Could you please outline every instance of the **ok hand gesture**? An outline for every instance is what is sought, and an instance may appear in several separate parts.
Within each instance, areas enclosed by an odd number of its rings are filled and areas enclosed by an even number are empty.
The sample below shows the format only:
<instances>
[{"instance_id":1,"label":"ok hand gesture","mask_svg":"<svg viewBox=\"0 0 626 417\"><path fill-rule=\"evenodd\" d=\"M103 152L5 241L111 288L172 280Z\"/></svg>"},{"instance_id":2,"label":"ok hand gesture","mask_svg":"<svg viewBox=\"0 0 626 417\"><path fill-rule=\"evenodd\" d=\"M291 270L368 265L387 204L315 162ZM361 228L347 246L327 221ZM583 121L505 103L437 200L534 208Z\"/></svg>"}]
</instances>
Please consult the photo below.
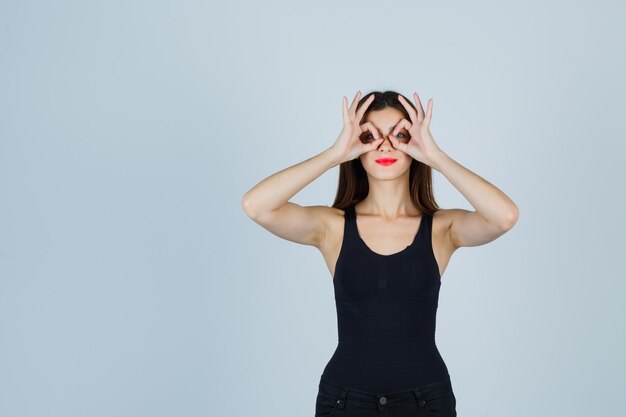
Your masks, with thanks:
<instances>
[{"instance_id":1,"label":"ok hand gesture","mask_svg":"<svg viewBox=\"0 0 626 417\"><path fill-rule=\"evenodd\" d=\"M389 136L392 145L397 149L409 155L414 159L431 166L433 159L440 150L429 131L429 127L432 116L432 97L428 102L428 108L425 115L418 95L414 92L413 96L416 103L417 111L400 95L398 97L399 101L405 108L409 114L411 121L403 119L398 123ZM406 143L399 141L396 137L397 132L404 127L409 132L410 140Z\"/></svg>"},{"instance_id":2,"label":"ok hand gesture","mask_svg":"<svg viewBox=\"0 0 626 417\"><path fill-rule=\"evenodd\" d=\"M365 112L375 97L373 94L365 101L357 111L356 108L362 92L358 91L349 109L347 106L347 98L343 96L343 128L332 148L336 156L339 163L355 159L364 153L375 149L382 143L383 139L376 128L372 123L368 122L361 125L360 122ZM375 140L364 144L359 137L366 131L370 131L373 135Z\"/></svg>"}]
</instances>

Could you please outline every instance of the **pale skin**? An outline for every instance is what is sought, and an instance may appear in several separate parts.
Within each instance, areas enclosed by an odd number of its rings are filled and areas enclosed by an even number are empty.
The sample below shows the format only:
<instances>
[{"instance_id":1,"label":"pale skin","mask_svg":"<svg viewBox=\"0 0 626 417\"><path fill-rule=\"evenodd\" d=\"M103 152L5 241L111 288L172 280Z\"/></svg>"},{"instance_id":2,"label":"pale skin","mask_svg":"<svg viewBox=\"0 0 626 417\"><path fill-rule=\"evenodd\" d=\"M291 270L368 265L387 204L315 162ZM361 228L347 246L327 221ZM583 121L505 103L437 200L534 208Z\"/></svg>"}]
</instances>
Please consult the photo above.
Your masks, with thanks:
<instances>
[{"instance_id":1,"label":"pale skin","mask_svg":"<svg viewBox=\"0 0 626 417\"><path fill-rule=\"evenodd\" d=\"M413 93L416 112L401 95L399 100L410 115L410 120L404 119L402 112L392 107L370 112L364 120L364 112L375 97L371 95L357 111L356 107L362 95L358 90L349 108L343 96L343 128L334 144L318 155L269 176L250 189L242 198L242 207L248 216L267 230L280 237L297 243L314 246L320 250L332 278L343 239L344 210L326 206L301 206L288 201L299 191L327 170L343 162L359 158L368 176L369 195L355 206L358 233L371 251L384 255L398 253L411 243L422 219L422 214L412 204L409 192L409 170L412 159L425 163L442 174L465 197L475 210L454 209L441 209L434 214L432 232L433 251L442 277L454 251L460 247L478 246L491 242L511 229L518 219L519 211L514 202L495 186L454 160L439 148L430 132L433 103L431 98L425 113L417 93ZM387 166L378 165L374 160L385 157L398 159L394 164ZM361 137L369 139L363 143Z\"/></svg>"}]
</instances>

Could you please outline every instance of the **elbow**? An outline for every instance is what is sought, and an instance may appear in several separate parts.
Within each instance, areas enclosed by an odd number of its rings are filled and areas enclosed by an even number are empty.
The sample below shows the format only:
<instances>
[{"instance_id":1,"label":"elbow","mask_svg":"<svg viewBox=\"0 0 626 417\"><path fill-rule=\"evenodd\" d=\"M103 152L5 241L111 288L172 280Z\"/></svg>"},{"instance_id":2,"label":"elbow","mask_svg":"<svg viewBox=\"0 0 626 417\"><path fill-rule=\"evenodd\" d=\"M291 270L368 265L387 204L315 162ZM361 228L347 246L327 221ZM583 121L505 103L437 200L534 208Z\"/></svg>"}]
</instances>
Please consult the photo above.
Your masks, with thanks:
<instances>
[{"instance_id":1,"label":"elbow","mask_svg":"<svg viewBox=\"0 0 626 417\"><path fill-rule=\"evenodd\" d=\"M506 231L510 230L517 223L519 216L519 211L518 207L514 205L512 210L510 210L506 217L506 220L503 229Z\"/></svg>"},{"instance_id":2,"label":"elbow","mask_svg":"<svg viewBox=\"0 0 626 417\"><path fill-rule=\"evenodd\" d=\"M245 193L242 197L241 202L241 207L248 217L253 218L254 218L252 203L247 194L249 193Z\"/></svg>"}]
</instances>

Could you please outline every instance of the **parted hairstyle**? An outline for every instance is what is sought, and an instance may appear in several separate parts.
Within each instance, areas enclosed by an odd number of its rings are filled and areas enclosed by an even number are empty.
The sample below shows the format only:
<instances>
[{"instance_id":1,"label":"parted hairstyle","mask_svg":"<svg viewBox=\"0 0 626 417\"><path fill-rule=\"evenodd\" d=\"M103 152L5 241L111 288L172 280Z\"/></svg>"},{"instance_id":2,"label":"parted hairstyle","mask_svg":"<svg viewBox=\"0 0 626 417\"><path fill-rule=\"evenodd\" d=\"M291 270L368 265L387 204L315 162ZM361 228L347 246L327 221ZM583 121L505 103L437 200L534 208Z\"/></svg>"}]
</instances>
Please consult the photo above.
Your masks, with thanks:
<instances>
[{"instance_id":1,"label":"parted hairstyle","mask_svg":"<svg viewBox=\"0 0 626 417\"><path fill-rule=\"evenodd\" d=\"M368 195L369 189L367 174L358 157L350 161L346 161L340 164L337 194L332 207L344 210L349 206L356 204ZM412 202L421 212L432 214L440 208L435 201L432 184L432 168L428 165L413 159L411 163L409 175L409 188ZM400 111L406 120L411 121L410 116L398 98L399 93L390 90L382 92L378 91L369 92L361 98L357 105L357 111L372 93L375 97L360 120L362 125L369 112L380 110L388 107L392 107ZM417 111L416 107L409 99L402 95L409 104Z\"/></svg>"}]
</instances>

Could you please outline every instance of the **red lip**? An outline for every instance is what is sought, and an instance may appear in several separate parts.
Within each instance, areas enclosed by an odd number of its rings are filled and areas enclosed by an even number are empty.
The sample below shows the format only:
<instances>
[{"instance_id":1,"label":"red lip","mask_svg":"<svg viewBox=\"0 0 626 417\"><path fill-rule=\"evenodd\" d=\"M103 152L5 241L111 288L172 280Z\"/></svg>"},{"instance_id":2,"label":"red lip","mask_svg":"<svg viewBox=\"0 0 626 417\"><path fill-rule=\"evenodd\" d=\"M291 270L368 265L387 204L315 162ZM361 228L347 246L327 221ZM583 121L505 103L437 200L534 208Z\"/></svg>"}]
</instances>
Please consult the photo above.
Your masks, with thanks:
<instances>
[{"instance_id":1,"label":"red lip","mask_svg":"<svg viewBox=\"0 0 626 417\"><path fill-rule=\"evenodd\" d=\"M398 159L388 158L381 158L376 160L374 160L378 163L385 166L390 165L396 162L397 160Z\"/></svg>"}]
</instances>

